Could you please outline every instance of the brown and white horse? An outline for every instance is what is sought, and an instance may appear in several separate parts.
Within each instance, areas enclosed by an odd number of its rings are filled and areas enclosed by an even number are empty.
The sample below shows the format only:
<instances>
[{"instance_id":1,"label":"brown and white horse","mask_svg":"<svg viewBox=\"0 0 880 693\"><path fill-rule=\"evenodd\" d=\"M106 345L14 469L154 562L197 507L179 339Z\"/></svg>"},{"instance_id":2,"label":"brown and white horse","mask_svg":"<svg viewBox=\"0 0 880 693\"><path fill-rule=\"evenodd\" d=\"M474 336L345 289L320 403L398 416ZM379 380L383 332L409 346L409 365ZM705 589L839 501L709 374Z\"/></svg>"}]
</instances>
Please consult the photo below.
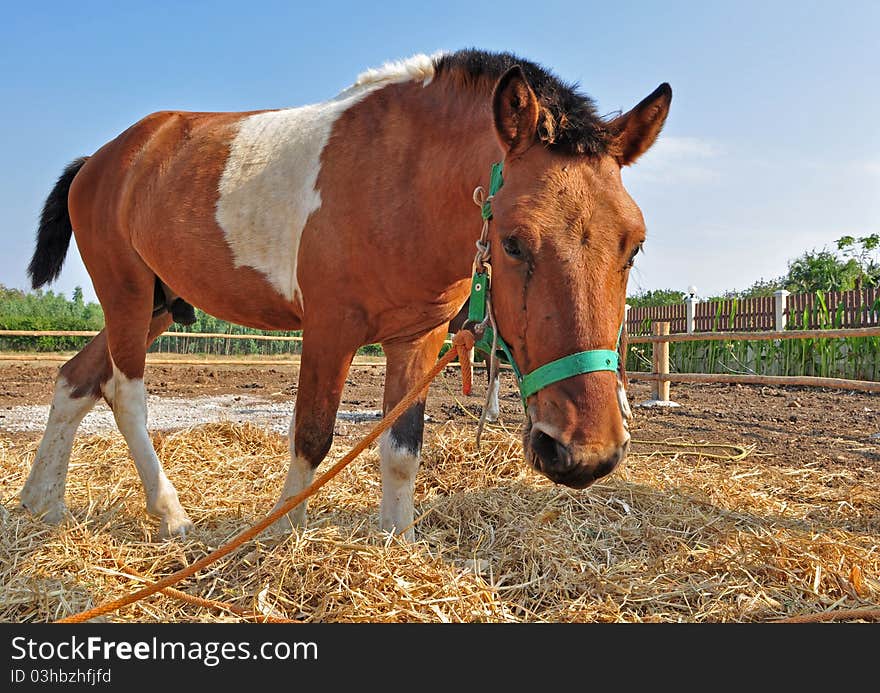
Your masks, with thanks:
<instances>
[{"instance_id":1,"label":"brown and white horse","mask_svg":"<svg viewBox=\"0 0 880 693\"><path fill-rule=\"evenodd\" d=\"M489 238L493 252L492 297L498 328L524 372L578 350L613 349L623 317L628 271L646 235L641 211L622 186L621 172L653 144L666 119L672 92L665 83L629 112L610 119L599 118L592 101L539 66L511 55L468 50L392 63L362 74L352 86L327 102L296 108L238 113L159 112L145 117L90 156L70 163L46 201L29 270L35 288L58 277L72 233L105 313L106 329L60 369L47 425L21 496L22 506L52 522L65 516L64 491L71 447L78 424L101 396L108 402L144 485L148 512L160 518L162 535L185 535L193 526L163 470L148 434L144 377L146 347L172 322L164 301L154 302L157 286L223 320L268 330L303 330L302 362L290 437L292 459L280 497L284 500L306 487L331 445L335 417L351 360L362 344L381 343L388 358L383 407L388 412L435 361L451 321L467 298L479 218L471 197L475 186L486 183L491 163L503 158L505 185L496 198ZM614 469L626 454L628 439L615 372L603 371L567 377L528 397L524 445L527 461L554 481L581 489ZM380 441L382 484L380 527L412 536L413 491L423 434L424 399L399 420ZM302 526L307 516L303 506L290 512L289 521Z\"/></svg>"}]
</instances>

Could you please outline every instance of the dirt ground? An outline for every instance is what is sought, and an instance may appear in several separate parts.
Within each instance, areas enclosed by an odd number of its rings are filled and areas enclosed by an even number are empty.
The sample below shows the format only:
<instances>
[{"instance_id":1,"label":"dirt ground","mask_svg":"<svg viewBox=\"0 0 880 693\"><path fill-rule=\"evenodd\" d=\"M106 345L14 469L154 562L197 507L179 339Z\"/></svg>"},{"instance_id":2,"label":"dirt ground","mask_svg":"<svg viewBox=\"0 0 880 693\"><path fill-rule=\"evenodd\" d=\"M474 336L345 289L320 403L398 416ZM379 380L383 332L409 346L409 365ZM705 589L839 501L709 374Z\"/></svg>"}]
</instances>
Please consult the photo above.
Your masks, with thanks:
<instances>
[{"instance_id":1,"label":"dirt ground","mask_svg":"<svg viewBox=\"0 0 880 693\"><path fill-rule=\"evenodd\" d=\"M681 406L674 408L642 408L637 405L650 398L651 383L631 381L628 395L634 407L633 436L635 440L702 442L755 445L758 458L772 456L775 464L829 468L843 465L855 470L880 471L880 397L871 393L854 393L814 388L711 384L672 384L672 399ZM148 365L146 381L149 394L161 398L184 398L192 401L205 396L224 395L281 404L293 409L298 367L294 365L162 365ZM7 424L18 406L50 404L57 363L0 360L0 434L20 439L39 437L37 431L16 431ZM461 396L458 369L452 366L432 385L427 405L426 444L430 444L431 429L450 420L475 426L485 389L482 371L475 373L474 395ZM343 394L340 410L371 412L380 408L384 374L382 364L352 367ZM523 413L511 375L502 373L501 401L502 421L511 427L519 427ZM340 417L335 431L338 442L357 439L372 424L369 415L362 420Z\"/></svg>"}]
</instances>

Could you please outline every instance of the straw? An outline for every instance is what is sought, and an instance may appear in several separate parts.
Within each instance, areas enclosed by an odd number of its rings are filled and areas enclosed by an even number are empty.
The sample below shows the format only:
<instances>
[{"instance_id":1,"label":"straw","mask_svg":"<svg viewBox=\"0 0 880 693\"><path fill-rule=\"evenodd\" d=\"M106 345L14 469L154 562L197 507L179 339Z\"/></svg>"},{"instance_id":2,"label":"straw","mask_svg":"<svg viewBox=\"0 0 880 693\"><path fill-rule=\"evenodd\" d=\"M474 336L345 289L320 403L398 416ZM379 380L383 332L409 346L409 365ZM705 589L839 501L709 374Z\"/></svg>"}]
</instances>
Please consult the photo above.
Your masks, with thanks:
<instances>
[{"instance_id":1,"label":"straw","mask_svg":"<svg viewBox=\"0 0 880 693\"><path fill-rule=\"evenodd\" d=\"M190 595L232 603L239 614L158 594L106 617L110 621L242 621L254 614L304 622L765 622L802 614L877 608L880 597L880 473L870 466L833 469L782 465L739 441L643 440L636 428L631 456L621 469L589 489L579 491L556 486L525 466L517 429L487 425L479 451L473 442L473 426L429 422L416 491L416 542L408 543L379 531L377 522L380 482L376 449L366 452L310 502L310 528L279 535L263 535L176 588ZM129 592L141 579L156 580L200 558L260 518L276 502L289 461L287 438L250 424L219 423L153 437L160 457L198 529L188 541L153 541L158 522L144 514L144 496L123 440L117 434L76 438L66 498L71 513L61 526L49 526L18 509L16 495L25 481L37 442L0 434L0 621L45 623ZM323 470L347 451L347 443L335 444Z\"/></svg>"}]
</instances>

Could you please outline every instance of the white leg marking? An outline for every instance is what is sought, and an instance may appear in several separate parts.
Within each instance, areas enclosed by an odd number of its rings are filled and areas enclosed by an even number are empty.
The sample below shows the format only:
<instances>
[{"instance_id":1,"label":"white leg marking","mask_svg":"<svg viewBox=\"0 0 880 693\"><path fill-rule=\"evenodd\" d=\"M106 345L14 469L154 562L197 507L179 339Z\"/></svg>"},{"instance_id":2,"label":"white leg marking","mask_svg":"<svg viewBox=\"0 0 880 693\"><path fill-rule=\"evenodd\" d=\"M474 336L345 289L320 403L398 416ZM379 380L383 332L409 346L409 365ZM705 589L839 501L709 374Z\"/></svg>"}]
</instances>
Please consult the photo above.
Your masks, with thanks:
<instances>
[{"instance_id":1,"label":"white leg marking","mask_svg":"<svg viewBox=\"0 0 880 693\"><path fill-rule=\"evenodd\" d=\"M630 427L630 423L632 419L632 410L622 380L618 377L617 384L617 393L618 403L622 418L622 422L625 434L624 444L628 443L631 438Z\"/></svg>"},{"instance_id":2,"label":"white leg marking","mask_svg":"<svg viewBox=\"0 0 880 693\"><path fill-rule=\"evenodd\" d=\"M91 394L77 398L72 397L73 389L64 377L59 375L45 431L20 498L22 507L37 515L41 515L46 522L58 523L65 516L64 494L70 455L77 428L84 417L97 401Z\"/></svg>"},{"instance_id":3,"label":"white leg marking","mask_svg":"<svg viewBox=\"0 0 880 693\"><path fill-rule=\"evenodd\" d=\"M393 439L391 431L386 431L380 438L380 464L382 484L382 497L380 511L380 529L390 532L403 533L405 540L414 541L415 533L411 526L414 518L414 504L413 500L415 479L419 466L420 456L412 453L404 447L399 447Z\"/></svg>"},{"instance_id":4,"label":"white leg marking","mask_svg":"<svg viewBox=\"0 0 880 693\"><path fill-rule=\"evenodd\" d=\"M164 537L177 535L184 536L193 528L193 523L180 504L176 490L165 474L154 449L147 428L146 390L142 379L129 379L114 366L112 378L104 386L104 393L111 406L118 427L128 446L145 491L148 513L161 518L160 535Z\"/></svg>"},{"instance_id":5,"label":"white leg marking","mask_svg":"<svg viewBox=\"0 0 880 693\"><path fill-rule=\"evenodd\" d=\"M487 405L486 421L491 422L497 421L500 415L499 395L500 385L500 373L496 373L495 378L490 381Z\"/></svg>"},{"instance_id":6,"label":"white leg marking","mask_svg":"<svg viewBox=\"0 0 880 693\"><path fill-rule=\"evenodd\" d=\"M289 431L291 461L280 498L274 507L273 512L281 507L286 500L296 495L309 486L312 482L315 470L307 460L296 454L294 443L294 423L292 419ZM307 523L307 501L304 501L279 520L273 526L273 530L284 531L289 531L291 527L304 528Z\"/></svg>"}]
</instances>

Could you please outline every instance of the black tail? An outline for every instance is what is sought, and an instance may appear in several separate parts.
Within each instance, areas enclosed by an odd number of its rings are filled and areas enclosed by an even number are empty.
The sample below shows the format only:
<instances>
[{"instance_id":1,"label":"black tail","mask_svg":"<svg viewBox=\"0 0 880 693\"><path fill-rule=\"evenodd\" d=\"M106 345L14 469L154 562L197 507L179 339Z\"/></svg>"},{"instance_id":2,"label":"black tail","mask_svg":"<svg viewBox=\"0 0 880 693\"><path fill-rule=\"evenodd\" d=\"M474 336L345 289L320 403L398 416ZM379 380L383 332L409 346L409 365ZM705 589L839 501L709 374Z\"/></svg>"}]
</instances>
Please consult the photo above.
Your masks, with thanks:
<instances>
[{"instance_id":1,"label":"black tail","mask_svg":"<svg viewBox=\"0 0 880 693\"><path fill-rule=\"evenodd\" d=\"M43 208L37 234L35 251L28 267L28 273L32 282L32 287L36 289L56 279L61 271L73 231L68 209L68 193L73 180L89 157L82 157L71 162L64 170L47 199Z\"/></svg>"}]
</instances>

